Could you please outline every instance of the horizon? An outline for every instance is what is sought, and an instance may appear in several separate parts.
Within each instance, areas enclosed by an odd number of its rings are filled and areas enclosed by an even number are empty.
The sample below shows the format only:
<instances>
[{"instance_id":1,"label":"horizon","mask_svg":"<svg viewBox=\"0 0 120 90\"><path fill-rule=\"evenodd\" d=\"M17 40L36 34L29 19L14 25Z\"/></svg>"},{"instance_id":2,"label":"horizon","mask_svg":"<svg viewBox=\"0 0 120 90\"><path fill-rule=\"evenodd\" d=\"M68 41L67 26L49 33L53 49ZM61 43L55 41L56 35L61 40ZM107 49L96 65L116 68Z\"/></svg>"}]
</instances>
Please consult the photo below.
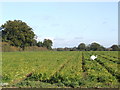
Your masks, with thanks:
<instances>
[{"instance_id":1,"label":"horizon","mask_svg":"<svg viewBox=\"0 0 120 90\"><path fill-rule=\"evenodd\" d=\"M54 42L52 48L56 48L63 47L61 48L68 47L75 47L79 45L81 43L85 43L86 45L90 44L94 42L98 43L103 46L108 48L114 44L118 44L118 26L117 21L118 23L118 17L117 2L69 2L31 2L33 3L27 2L22 2L24 3L18 2L11 2L7 3L3 2L5 3L1 3L2 7L2 14L3 18L0 22L1 25L5 23L6 21L11 20L21 20L26 23L32 28L34 32L38 37L37 41L42 41L45 39L50 39Z\"/></svg>"}]
</instances>

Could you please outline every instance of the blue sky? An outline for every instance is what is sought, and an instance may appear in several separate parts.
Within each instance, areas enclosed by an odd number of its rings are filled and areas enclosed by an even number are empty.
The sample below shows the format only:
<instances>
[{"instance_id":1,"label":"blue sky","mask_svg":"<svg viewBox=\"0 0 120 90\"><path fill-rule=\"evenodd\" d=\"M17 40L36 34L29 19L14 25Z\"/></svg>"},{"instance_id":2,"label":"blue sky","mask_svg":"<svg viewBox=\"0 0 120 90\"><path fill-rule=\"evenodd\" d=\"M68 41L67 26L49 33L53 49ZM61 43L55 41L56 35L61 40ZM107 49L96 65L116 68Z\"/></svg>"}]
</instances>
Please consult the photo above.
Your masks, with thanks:
<instances>
[{"instance_id":1,"label":"blue sky","mask_svg":"<svg viewBox=\"0 0 120 90\"><path fill-rule=\"evenodd\" d=\"M71 47L78 46L79 43L86 43L87 45L93 42L97 42L106 47L110 47L113 44L117 44L118 42L118 3L116 2L22 2L9 2L5 2L1 4L2 6L2 20L0 20L0 25L5 23L6 21L11 20L21 20L25 22L31 27L33 28L33 30L38 37L38 40L42 41L43 39L48 38L52 40L53 40L53 47Z\"/></svg>"}]
</instances>

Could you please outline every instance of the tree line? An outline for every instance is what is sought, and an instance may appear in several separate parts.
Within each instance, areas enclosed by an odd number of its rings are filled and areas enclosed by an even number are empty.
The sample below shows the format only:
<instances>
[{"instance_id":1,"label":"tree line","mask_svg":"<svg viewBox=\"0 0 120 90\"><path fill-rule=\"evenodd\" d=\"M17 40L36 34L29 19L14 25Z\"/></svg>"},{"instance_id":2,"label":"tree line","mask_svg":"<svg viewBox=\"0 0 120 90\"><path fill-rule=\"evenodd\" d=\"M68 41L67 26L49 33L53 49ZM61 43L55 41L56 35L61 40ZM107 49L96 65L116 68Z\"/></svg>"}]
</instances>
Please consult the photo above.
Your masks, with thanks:
<instances>
[{"instance_id":1,"label":"tree line","mask_svg":"<svg viewBox=\"0 0 120 90\"><path fill-rule=\"evenodd\" d=\"M116 45L112 45L111 47L107 48L95 42L93 43L92 43L88 45L84 44L86 43L81 43L76 47L71 48L67 47L63 48L54 48L54 51L120 51L120 46Z\"/></svg>"},{"instance_id":2,"label":"tree line","mask_svg":"<svg viewBox=\"0 0 120 90\"><path fill-rule=\"evenodd\" d=\"M37 37L33 31L33 29L24 22L20 20L13 20L15 21L8 20L10 21L6 21L6 24L5 22L2 26L1 24L0 30L1 28L0 35L2 35L2 42L4 42L8 43L12 46L18 47L23 49L22 50L26 49L24 48L30 46L45 47L49 50L60 51L112 51L110 50L115 51L119 51L120 49L118 45L113 45L109 48L106 48L101 45L97 43L94 43L87 45L84 43L80 43L77 47L69 48L68 47L62 48L56 48L52 49L53 42L51 41L53 40L48 39L44 39L44 40L42 43L41 41L37 42L36 37Z\"/></svg>"}]
</instances>

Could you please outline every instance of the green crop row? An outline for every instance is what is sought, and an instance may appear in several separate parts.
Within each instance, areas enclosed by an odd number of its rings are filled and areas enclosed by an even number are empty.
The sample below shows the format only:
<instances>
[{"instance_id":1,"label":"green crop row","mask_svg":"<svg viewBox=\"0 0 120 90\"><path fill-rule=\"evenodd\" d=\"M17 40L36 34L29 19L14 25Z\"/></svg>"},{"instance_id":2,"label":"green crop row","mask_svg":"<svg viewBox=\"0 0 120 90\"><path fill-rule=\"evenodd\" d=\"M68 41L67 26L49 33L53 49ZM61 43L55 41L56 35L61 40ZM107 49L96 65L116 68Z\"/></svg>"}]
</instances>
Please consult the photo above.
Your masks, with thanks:
<instances>
[{"instance_id":1,"label":"green crop row","mask_svg":"<svg viewBox=\"0 0 120 90\"><path fill-rule=\"evenodd\" d=\"M86 81L91 82L87 84L89 85L87 86L95 87L93 86L104 87L111 87L118 86L118 84L117 79L113 76L102 66L95 60L90 60L90 57L91 55L87 53L84 53L85 65L87 75L86 76Z\"/></svg>"},{"instance_id":2,"label":"green crop row","mask_svg":"<svg viewBox=\"0 0 120 90\"><path fill-rule=\"evenodd\" d=\"M119 65L120 62L118 56L118 52L114 52L116 51L112 52L113 53L109 52L105 52L107 53L103 52L96 52L96 54L106 59L110 59L108 60L115 62L113 63L118 63ZM117 53L115 55L117 55L115 58L114 54L115 53Z\"/></svg>"},{"instance_id":3,"label":"green crop row","mask_svg":"<svg viewBox=\"0 0 120 90\"><path fill-rule=\"evenodd\" d=\"M114 59L118 61L118 58L120 58L119 55L120 52L118 51L100 51L102 52L96 51L97 54L103 55L107 57L108 58Z\"/></svg>"},{"instance_id":4,"label":"green crop row","mask_svg":"<svg viewBox=\"0 0 120 90\"><path fill-rule=\"evenodd\" d=\"M97 61L103 65L104 65L104 67L108 69L108 71L118 78L118 80L120 76L120 72L118 68L120 64L120 63L114 63L112 62L114 61L118 62L117 61L119 62L119 59L113 58L110 60L110 57L105 55L100 55L99 57L98 55ZM106 52L109 53L111 54L112 57L112 53L114 56L114 53L118 53L113 51L111 52ZM100 53L104 53L102 52L98 52L94 54L98 54L99 56ZM102 58L105 57L107 58Z\"/></svg>"},{"instance_id":5,"label":"green crop row","mask_svg":"<svg viewBox=\"0 0 120 90\"><path fill-rule=\"evenodd\" d=\"M58 52L60 53L56 52L19 52L15 53L17 52L13 52L9 53L5 52L3 54L3 67L2 74L3 80L1 81L11 83L16 83L20 81L20 80L24 80L28 74L33 73L33 76L36 71L38 75L40 74L42 75L41 79L42 78L46 79L46 77L49 78L52 74L53 73L58 70L61 65L66 62L68 57L72 55L72 52L66 54L65 52Z\"/></svg>"},{"instance_id":6,"label":"green crop row","mask_svg":"<svg viewBox=\"0 0 120 90\"><path fill-rule=\"evenodd\" d=\"M3 60L2 61L2 82L4 83L8 83L11 85L22 85L26 84L28 88L29 87L32 86L28 83L36 82L39 87L38 82L39 84L39 82L43 84L52 85L56 84L58 88L59 87L74 87L72 88L81 87L118 87L119 82L118 78L120 75L118 71L117 65L120 65L117 63L115 63L109 60L102 57L103 56L110 59L109 55L105 55L103 54L110 53L111 53L111 57L113 52L108 52L110 51L105 52L99 51L101 52L95 51L97 52L89 51L65 51L61 52L51 51L45 51L43 52L4 52L2 56ZM90 60L90 56L92 55L98 55L98 58L95 60ZM117 58L113 58L114 56L110 58L113 60Z\"/></svg>"},{"instance_id":7,"label":"green crop row","mask_svg":"<svg viewBox=\"0 0 120 90\"><path fill-rule=\"evenodd\" d=\"M50 75L53 75L49 78L45 78L40 81L47 82L53 84L53 83L57 83L58 86L62 86L73 87L77 87L81 86L78 84L82 84L82 82L80 82L80 80L82 77L82 52L73 52L72 55L69 56L64 64L62 64L60 68L52 74ZM33 78L33 75L32 77L28 78L28 80L32 80L30 79ZM38 80L40 80L39 77ZM37 71L36 74L38 73Z\"/></svg>"},{"instance_id":8,"label":"green crop row","mask_svg":"<svg viewBox=\"0 0 120 90\"><path fill-rule=\"evenodd\" d=\"M120 77L120 73L118 69L118 64L112 62L106 59L104 59L100 57L100 58L96 60L99 62L107 68L109 72L111 72L114 76L119 77Z\"/></svg>"}]
</instances>

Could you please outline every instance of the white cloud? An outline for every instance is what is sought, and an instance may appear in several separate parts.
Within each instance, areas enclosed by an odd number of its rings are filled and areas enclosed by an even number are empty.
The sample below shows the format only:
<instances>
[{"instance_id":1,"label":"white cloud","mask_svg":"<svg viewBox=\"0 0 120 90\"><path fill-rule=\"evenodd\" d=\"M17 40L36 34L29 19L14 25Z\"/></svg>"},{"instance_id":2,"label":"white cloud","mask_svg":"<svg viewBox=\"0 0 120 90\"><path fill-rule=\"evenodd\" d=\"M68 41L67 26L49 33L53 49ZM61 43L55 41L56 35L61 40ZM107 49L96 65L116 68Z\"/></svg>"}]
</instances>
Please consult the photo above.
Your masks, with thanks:
<instances>
[{"instance_id":1,"label":"white cloud","mask_svg":"<svg viewBox=\"0 0 120 90\"><path fill-rule=\"evenodd\" d=\"M67 39L56 37L58 38L54 38L54 42L53 46L54 48L63 47L74 47L78 45L82 40L83 42L83 37L79 37L69 38L65 38Z\"/></svg>"}]
</instances>

